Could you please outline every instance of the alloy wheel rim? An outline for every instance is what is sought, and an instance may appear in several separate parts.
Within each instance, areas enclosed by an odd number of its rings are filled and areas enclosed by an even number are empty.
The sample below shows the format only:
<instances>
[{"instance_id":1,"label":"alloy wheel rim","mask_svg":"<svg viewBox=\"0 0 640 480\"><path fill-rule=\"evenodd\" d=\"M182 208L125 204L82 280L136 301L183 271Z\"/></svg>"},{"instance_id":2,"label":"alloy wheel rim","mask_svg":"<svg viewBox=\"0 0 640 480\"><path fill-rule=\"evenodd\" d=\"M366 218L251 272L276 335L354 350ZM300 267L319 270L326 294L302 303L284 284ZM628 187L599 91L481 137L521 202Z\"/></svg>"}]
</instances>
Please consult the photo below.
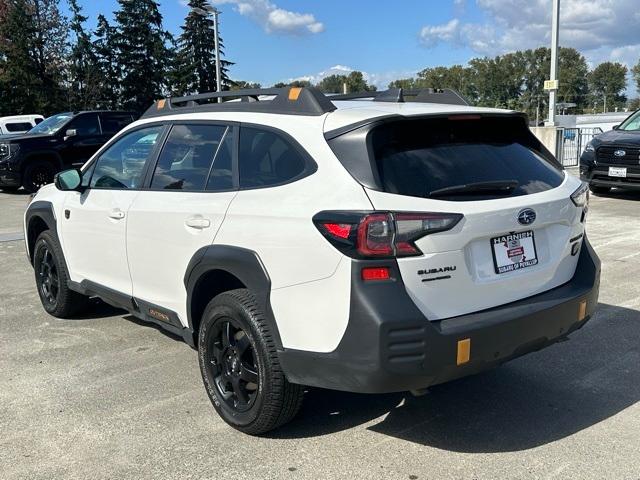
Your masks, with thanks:
<instances>
[{"instance_id":1,"label":"alloy wheel rim","mask_svg":"<svg viewBox=\"0 0 640 480\"><path fill-rule=\"evenodd\" d=\"M42 167L36 169L33 175L33 185L39 188L51 182L49 171L46 168Z\"/></svg>"},{"instance_id":2,"label":"alloy wheel rim","mask_svg":"<svg viewBox=\"0 0 640 480\"><path fill-rule=\"evenodd\" d=\"M40 279L40 288L43 298L50 304L54 304L56 303L59 290L59 278L56 266L51 252L47 246L44 246L38 274Z\"/></svg>"},{"instance_id":3,"label":"alloy wheel rim","mask_svg":"<svg viewBox=\"0 0 640 480\"><path fill-rule=\"evenodd\" d=\"M208 364L213 383L220 399L229 407L237 411L242 412L249 410L254 404L258 394L259 378L259 372L254 347L245 331L241 328L230 318L223 318L217 324L209 343L209 350L212 354Z\"/></svg>"}]
</instances>

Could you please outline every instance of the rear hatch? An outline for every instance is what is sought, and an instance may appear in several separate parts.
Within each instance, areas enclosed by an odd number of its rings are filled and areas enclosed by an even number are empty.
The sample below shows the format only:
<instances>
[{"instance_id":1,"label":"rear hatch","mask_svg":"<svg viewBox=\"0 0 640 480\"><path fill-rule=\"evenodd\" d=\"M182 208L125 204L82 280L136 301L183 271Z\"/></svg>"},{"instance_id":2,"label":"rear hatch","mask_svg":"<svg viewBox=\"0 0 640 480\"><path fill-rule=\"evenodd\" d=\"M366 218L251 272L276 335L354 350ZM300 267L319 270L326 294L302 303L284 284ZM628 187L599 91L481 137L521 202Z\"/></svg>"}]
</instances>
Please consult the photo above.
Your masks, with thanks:
<instances>
[{"instance_id":1,"label":"rear hatch","mask_svg":"<svg viewBox=\"0 0 640 480\"><path fill-rule=\"evenodd\" d=\"M436 213L459 214L463 216L451 229L428 234L412 241L420 254L410 256L396 255L402 278L410 297L430 320L439 320L478 311L516 301L556 287L570 280L575 272L583 230L586 194L579 180L566 174L530 132L523 117L516 115L466 115L455 116L387 119L329 140L334 152L356 179L362 183L376 211L395 212L402 219L402 213ZM353 158L357 138L364 144L370 170ZM572 195L578 190L583 194L572 201Z\"/></svg>"}]
</instances>

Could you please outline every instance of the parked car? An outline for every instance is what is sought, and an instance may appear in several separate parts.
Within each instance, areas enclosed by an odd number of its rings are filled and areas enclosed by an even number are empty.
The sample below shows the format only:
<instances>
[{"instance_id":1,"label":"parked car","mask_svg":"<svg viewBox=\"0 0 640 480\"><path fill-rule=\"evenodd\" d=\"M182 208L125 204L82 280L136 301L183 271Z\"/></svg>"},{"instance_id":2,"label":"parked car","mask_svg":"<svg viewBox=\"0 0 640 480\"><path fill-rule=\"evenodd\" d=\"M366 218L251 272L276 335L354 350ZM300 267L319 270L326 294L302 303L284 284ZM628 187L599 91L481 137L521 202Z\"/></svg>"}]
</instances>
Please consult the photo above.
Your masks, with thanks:
<instances>
[{"instance_id":1,"label":"parked car","mask_svg":"<svg viewBox=\"0 0 640 480\"><path fill-rule=\"evenodd\" d=\"M612 130L599 135L588 143L580 159L580 175L583 180L588 183L591 191L597 194L606 194L614 187L640 190L640 110L630 115L625 121Z\"/></svg>"},{"instance_id":2,"label":"parked car","mask_svg":"<svg viewBox=\"0 0 640 480\"><path fill-rule=\"evenodd\" d=\"M427 387L478 372L553 343L582 327L596 309L601 264L585 236L588 186L569 174L529 131L525 114L445 103L439 92L424 93L420 102L404 103L402 90L365 94L369 99L328 98L312 87L225 92L161 101L102 148L83 168L58 173L55 184L40 189L25 213L25 239L42 305L49 314L65 318L85 307L88 297L97 296L181 337L197 351L203 382L215 409L226 422L243 433L261 434L288 422L301 407L304 385L363 393L411 391L419 394ZM248 100L212 103L215 98Z\"/></svg>"},{"instance_id":3,"label":"parked car","mask_svg":"<svg viewBox=\"0 0 640 480\"><path fill-rule=\"evenodd\" d=\"M56 114L43 121L24 134L0 138L0 188L4 190L14 190L23 187L29 192L34 192L44 185L52 182L56 172L72 167L80 167L103 145L117 132L137 118L132 112L88 111L86 112L69 112Z\"/></svg>"},{"instance_id":4,"label":"parked car","mask_svg":"<svg viewBox=\"0 0 640 480\"><path fill-rule=\"evenodd\" d=\"M0 137L4 135L10 135L22 133L25 133L44 120L44 117L40 115L18 115L16 116L12 116L0 117Z\"/></svg>"}]
</instances>

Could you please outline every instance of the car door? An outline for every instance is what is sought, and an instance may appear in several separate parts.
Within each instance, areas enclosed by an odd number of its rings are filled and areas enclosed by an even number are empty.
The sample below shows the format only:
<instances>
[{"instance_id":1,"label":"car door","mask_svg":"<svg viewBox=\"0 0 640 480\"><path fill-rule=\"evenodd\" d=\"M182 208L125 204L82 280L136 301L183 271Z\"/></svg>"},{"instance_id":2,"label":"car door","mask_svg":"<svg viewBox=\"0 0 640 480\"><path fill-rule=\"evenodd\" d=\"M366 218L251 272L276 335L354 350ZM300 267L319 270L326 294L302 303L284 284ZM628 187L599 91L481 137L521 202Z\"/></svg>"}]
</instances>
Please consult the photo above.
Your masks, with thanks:
<instances>
[{"instance_id":1,"label":"car door","mask_svg":"<svg viewBox=\"0 0 640 480\"><path fill-rule=\"evenodd\" d=\"M153 310L144 312L158 318L165 319L164 315L172 319L178 318L183 324L187 325L184 277L189 262L198 250L212 243L222 223L229 205L236 194L237 184L233 170L237 127L231 124L209 123L175 123L172 127L148 181L149 186L136 197L130 209L127 227L127 249L134 296L142 309Z\"/></svg>"},{"instance_id":2,"label":"car door","mask_svg":"<svg viewBox=\"0 0 640 480\"><path fill-rule=\"evenodd\" d=\"M61 239L72 282L88 282L130 296L132 291L127 258L125 233L129 208L140 191L148 167L147 163L155 158L165 128L162 124L140 128L126 133L105 150L83 173L83 183L87 188L82 192L69 192L64 205L64 218L59 219Z\"/></svg>"},{"instance_id":3,"label":"car door","mask_svg":"<svg viewBox=\"0 0 640 480\"><path fill-rule=\"evenodd\" d=\"M61 147L61 157L65 168L78 167L84 164L106 141L101 131L97 113L85 113L79 115L69 122L61 131L63 143ZM73 131L75 131L74 135L67 135Z\"/></svg>"}]
</instances>

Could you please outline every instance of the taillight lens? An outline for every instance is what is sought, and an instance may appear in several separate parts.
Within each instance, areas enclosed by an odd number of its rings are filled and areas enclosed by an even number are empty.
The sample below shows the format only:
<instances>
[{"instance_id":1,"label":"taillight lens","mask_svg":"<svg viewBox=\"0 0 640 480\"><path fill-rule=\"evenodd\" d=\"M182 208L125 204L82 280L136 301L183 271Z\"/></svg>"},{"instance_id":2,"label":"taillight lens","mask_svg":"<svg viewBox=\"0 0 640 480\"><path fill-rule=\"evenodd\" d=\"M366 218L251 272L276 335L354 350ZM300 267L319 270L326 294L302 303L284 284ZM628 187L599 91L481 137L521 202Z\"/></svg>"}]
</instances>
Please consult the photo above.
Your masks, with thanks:
<instances>
[{"instance_id":1,"label":"taillight lens","mask_svg":"<svg viewBox=\"0 0 640 480\"><path fill-rule=\"evenodd\" d=\"M579 188L574 191L571 195L571 199L574 204L578 207L584 207L588 206L589 196L589 191L588 184L583 182Z\"/></svg>"},{"instance_id":2,"label":"taillight lens","mask_svg":"<svg viewBox=\"0 0 640 480\"><path fill-rule=\"evenodd\" d=\"M337 248L344 253L354 258L389 258L422 255L420 249L415 245L415 241L427 235L452 229L464 216L460 214L446 213L433 213L351 212L337 211L335 212L321 212L314 217L314 222L322 234Z\"/></svg>"}]
</instances>

